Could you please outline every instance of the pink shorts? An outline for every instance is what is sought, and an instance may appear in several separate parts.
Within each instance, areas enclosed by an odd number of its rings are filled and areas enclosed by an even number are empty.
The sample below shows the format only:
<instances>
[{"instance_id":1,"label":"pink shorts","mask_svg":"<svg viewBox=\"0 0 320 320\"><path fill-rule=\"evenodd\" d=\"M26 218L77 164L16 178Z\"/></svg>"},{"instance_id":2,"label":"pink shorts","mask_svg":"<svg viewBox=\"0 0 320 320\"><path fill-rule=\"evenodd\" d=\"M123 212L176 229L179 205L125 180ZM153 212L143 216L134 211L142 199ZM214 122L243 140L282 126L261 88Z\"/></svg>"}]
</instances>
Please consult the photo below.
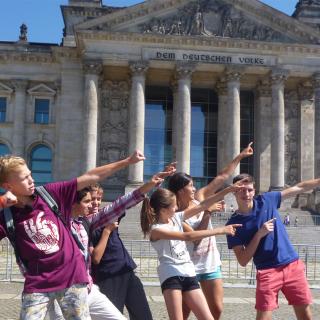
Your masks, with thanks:
<instances>
[{"instance_id":1,"label":"pink shorts","mask_svg":"<svg viewBox=\"0 0 320 320\"><path fill-rule=\"evenodd\" d=\"M288 301L289 305L308 305L312 303L312 296L305 274L305 265L301 260L297 260L281 267L258 270L257 273L256 305L255 308L260 311L271 311L278 308L278 294L280 290L282 291Z\"/></svg>"}]
</instances>

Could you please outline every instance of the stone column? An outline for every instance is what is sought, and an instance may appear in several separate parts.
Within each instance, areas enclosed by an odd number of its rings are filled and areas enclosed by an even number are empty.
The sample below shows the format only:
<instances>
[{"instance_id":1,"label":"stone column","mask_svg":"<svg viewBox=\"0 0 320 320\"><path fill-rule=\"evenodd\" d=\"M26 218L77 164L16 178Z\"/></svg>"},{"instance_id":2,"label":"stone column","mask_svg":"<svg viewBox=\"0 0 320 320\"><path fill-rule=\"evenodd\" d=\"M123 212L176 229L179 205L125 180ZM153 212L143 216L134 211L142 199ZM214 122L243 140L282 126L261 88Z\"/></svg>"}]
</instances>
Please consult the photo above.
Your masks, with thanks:
<instances>
[{"instance_id":1,"label":"stone column","mask_svg":"<svg viewBox=\"0 0 320 320\"><path fill-rule=\"evenodd\" d=\"M145 76L148 69L148 64L144 61L140 61L136 62L130 62L130 68L132 77L131 82L130 104L129 107L129 154L133 153L137 149L142 152L144 152L144 140L145 118ZM135 185L143 183L143 161L129 167L128 181L130 185Z\"/></svg>"},{"instance_id":2,"label":"stone column","mask_svg":"<svg viewBox=\"0 0 320 320\"><path fill-rule=\"evenodd\" d=\"M267 80L263 80L258 83L255 94L255 123L254 127L255 133L254 132L255 139L254 143L255 163L255 173L256 187L257 191L262 192L267 192L270 186L271 164L270 165L271 146L271 128L272 124L270 108L272 104L271 93L271 83Z\"/></svg>"},{"instance_id":3,"label":"stone column","mask_svg":"<svg viewBox=\"0 0 320 320\"><path fill-rule=\"evenodd\" d=\"M225 146L224 151L224 166L226 165L240 153L240 81L241 75L243 70L236 68L230 68L226 70L226 78L228 94L227 102L225 110L226 119L225 136L224 142ZM240 171L239 165L234 172L232 176L236 176Z\"/></svg>"},{"instance_id":4,"label":"stone column","mask_svg":"<svg viewBox=\"0 0 320 320\"><path fill-rule=\"evenodd\" d=\"M314 74L313 80L315 100L314 101L314 174L315 178L320 177L320 72L318 72Z\"/></svg>"},{"instance_id":5,"label":"stone column","mask_svg":"<svg viewBox=\"0 0 320 320\"><path fill-rule=\"evenodd\" d=\"M299 116L299 129L298 127L299 132L298 137L300 138L299 143L298 149L299 155L298 157L299 161L299 175L298 180L300 181L309 180L314 178L314 135L314 91L312 87L308 87L301 84L298 88L298 92L300 101Z\"/></svg>"},{"instance_id":6,"label":"stone column","mask_svg":"<svg viewBox=\"0 0 320 320\"><path fill-rule=\"evenodd\" d=\"M284 70L273 70L271 73L272 95L272 124L271 147L271 170L270 183L271 181L270 190L280 190L284 187L285 183L284 179L285 169L285 126L284 93L284 83L288 75L288 72Z\"/></svg>"},{"instance_id":7,"label":"stone column","mask_svg":"<svg viewBox=\"0 0 320 320\"><path fill-rule=\"evenodd\" d=\"M28 82L25 80L14 80L13 83L15 90L15 104L14 113L13 136L13 154L21 157L25 157L25 129L26 125L25 121L26 109L26 90Z\"/></svg>"},{"instance_id":8,"label":"stone column","mask_svg":"<svg viewBox=\"0 0 320 320\"><path fill-rule=\"evenodd\" d=\"M84 107L85 108L84 112L83 149L84 158L83 156L83 172L85 172L96 167L97 163L98 122L98 100L99 102L98 86L99 76L102 70L102 66L101 62L97 61L86 61L84 65L85 79Z\"/></svg>"},{"instance_id":9,"label":"stone column","mask_svg":"<svg viewBox=\"0 0 320 320\"><path fill-rule=\"evenodd\" d=\"M218 133L217 140L217 172L220 172L224 168L226 164L225 159L226 150L228 146L225 143L227 128L225 127L225 123L228 116L226 112L227 111L228 97L228 90L227 85L225 81L222 80L217 83L216 88L218 95L218 122L217 135Z\"/></svg>"},{"instance_id":10,"label":"stone column","mask_svg":"<svg viewBox=\"0 0 320 320\"><path fill-rule=\"evenodd\" d=\"M171 86L173 97L173 104L172 123L172 159L176 159L176 150L177 146L176 139L177 138L178 122L179 116L178 111L179 113L178 106L178 84L176 80L173 80L171 84Z\"/></svg>"},{"instance_id":11,"label":"stone column","mask_svg":"<svg viewBox=\"0 0 320 320\"><path fill-rule=\"evenodd\" d=\"M177 171L186 173L190 174L190 161L191 139L191 77L194 70L194 65L190 64L177 64L176 70L177 88L178 91L176 96L178 101L175 104L177 111L175 135L176 153Z\"/></svg>"}]
</instances>

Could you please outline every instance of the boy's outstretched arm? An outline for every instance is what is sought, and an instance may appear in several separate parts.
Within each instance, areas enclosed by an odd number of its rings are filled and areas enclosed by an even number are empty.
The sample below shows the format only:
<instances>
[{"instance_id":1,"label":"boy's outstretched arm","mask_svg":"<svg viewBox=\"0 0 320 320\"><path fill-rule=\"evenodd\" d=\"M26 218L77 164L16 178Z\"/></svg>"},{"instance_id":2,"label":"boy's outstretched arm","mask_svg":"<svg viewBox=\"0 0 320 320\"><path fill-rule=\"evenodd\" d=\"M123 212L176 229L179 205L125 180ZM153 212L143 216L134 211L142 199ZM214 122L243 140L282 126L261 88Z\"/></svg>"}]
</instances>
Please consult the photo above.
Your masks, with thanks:
<instances>
[{"instance_id":1,"label":"boy's outstretched arm","mask_svg":"<svg viewBox=\"0 0 320 320\"><path fill-rule=\"evenodd\" d=\"M77 189L78 191L92 184L94 184L110 176L119 170L124 168L132 164L138 163L139 161L146 160L144 156L140 151L136 150L133 154L125 159L115 162L98 167L91 170L81 176L77 178Z\"/></svg>"},{"instance_id":2,"label":"boy's outstretched arm","mask_svg":"<svg viewBox=\"0 0 320 320\"><path fill-rule=\"evenodd\" d=\"M320 186L320 178L316 179L315 179L303 181L299 183L292 187L290 187L282 191L281 192L281 199L283 200L288 198L293 197L301 193L309 191L316 188Z\"/></svg>"}]
</instances>

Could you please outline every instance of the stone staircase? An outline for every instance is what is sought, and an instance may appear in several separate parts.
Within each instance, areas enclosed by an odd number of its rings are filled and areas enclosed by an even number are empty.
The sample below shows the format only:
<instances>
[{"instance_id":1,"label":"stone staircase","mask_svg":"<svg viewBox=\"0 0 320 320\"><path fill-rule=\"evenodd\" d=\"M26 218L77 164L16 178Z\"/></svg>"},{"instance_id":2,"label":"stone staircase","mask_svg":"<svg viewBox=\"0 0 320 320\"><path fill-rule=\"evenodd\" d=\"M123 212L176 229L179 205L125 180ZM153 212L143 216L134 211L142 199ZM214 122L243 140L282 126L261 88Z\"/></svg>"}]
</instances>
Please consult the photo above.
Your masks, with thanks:
<instances>
[{"instance_id":1,"label":"stone staircase","mask_svg":"<svg viewBox=\"0 0 320 320\"><path fill-rule=\"evenodd\" d=\"M289 212L291 222L289 227L287 227L287 231L293 244L320 244L320 215L315 215L306 210L291 208L285 208L280 210L280 213L283 221L285 215ZM119 232L123 240L143 240L143 235L140 226L140 210L141 206L137 206L126 211L126 216L122 220L119 226ZM212 221L214 225L224 225L228 219L230 213L224 213L213 216ZM294 222L296 215L299 220L297 228L294 226ZM216 240L224 242L226 241L225 236L221 236Z\"/></svg>"}]
</instances>

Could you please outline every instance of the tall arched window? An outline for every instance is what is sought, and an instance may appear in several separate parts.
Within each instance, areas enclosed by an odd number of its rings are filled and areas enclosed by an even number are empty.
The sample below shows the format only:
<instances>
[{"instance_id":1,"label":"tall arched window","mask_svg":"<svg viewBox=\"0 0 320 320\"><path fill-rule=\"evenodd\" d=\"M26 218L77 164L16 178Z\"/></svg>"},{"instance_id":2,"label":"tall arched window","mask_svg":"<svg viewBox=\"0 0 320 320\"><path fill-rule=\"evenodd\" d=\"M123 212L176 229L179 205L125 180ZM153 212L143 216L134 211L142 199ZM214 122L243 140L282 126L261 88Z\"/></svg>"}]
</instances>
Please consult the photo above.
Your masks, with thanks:
<instances>
[{"instance_id":1,"label":"tall arched window","mask_svg":"<svg viewBox=\"0 0 320 320\"><path fill-rule=\"evenodd\" d=\"M42 185L52 181L52 152L50 148L42 144L36 146L31 150L30 157L30 166L32 174L34 180L36 185Z\"/></svg>"},{"instance_id":2,"label":"tall arched window","mask_svg":"<svg viewBox=\"0 0 320 320\"><path fill-rule=\"evenodd\" d=\"M11 153L10 150L6 144L0 143L0 156L6 155Z\"/></svg>"}]
</instances>

